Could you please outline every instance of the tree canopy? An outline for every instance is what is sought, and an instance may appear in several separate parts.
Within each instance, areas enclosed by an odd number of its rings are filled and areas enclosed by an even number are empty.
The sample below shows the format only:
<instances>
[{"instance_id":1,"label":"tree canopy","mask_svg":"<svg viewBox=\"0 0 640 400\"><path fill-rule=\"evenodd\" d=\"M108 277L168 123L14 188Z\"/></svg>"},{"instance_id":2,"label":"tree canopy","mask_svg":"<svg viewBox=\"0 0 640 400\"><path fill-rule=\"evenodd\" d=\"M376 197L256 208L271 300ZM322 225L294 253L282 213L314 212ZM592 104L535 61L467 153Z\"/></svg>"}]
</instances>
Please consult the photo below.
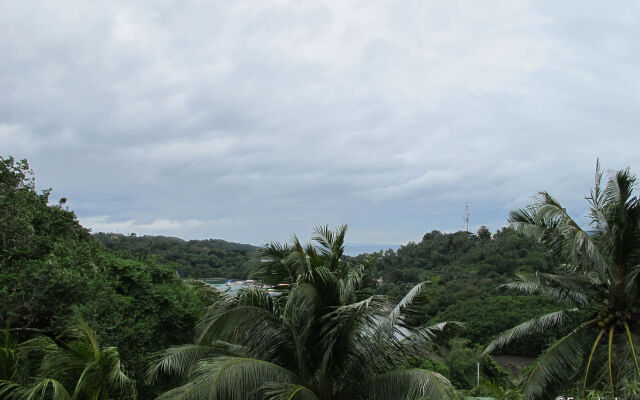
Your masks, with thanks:
<instances>
[{"instance_id":1,"label":"tree canopy","mask_svg":"<svg viewBox=\"0 0 640 400\"><path fill-rule=\"evenodd\" d=\"M640 377L637 348L640 335L640 301L638 296L640 288L640 202L634 194L636 180L629 170L620 170L603 184L599 166L596 170L595 185L588 197L590 225L588 230L582 229L566 211L548 192L541 192L533 205L511 212L510 220L520 231L536 238L553 254L556 262L549 272L534 271L521 273L518 280L509 284L510 288L555 298L563 305L561 309L524 323L505 332L489 345L487 353L521 336L542 332L554 326L563 327L566 334L546 350L538 359L526 378L524 394L527 399L541 398L552 390L580 387L583 394L587 389L606 389L611 396L619 395L627 382L637 382Z\"/></svg>"},{"instance_id":2,"label":"tree canopy","mask_svg":"<svg viewBox=\"0 0 640 400\"><path fill-rule=\"evenodd\" d=\"M164 394L161 399L237 399L252 398L285 399L384 399L392 397L448 399L452 392L448 380L438 373L420 368L409 368L408 358L424 356L434 335L446 327L446 322L416 330L407 323L406 316L411 309L413 301L421 294L428 283L417 284L395 307L388 297L377 295L359 299L358 293L366 267L363 263L351 264L343 258L346 225L333 231L326 227L318 227L313 235L314 244L302 245L296 237L292 244L271 243L259 251L255 263L255 276L265 282L279 285L279 296L272 297L264 290L254 289L241 292L237 298L222 293L199 322L197 339L195 344L170 348L160 355L149 372L153 379L160 372L187 376L187 383Z\"/></svg>"},{"instance_id":3,"label":"tree canopy","mask_svg":"<svg viewBox=\"0 0 640 400\"><path fill-rule=\"evenodd\" d=\"M174 276L172 267L158 264L147 258L134 260L114 254L92 238L89 232L78 223L76 216L61 203L49 204L50 189L37 193L33 174L25 160L19 161L10 157L0 160L0 326L8 326L17 341L28 339L35 333L54 338L71 328L77 318L83 319L96 331L97 335L107 347L118 347L123 356L122 365L133 379L143 375L148 355L171 344L188 342L198 317L204 310L208 294L204 286L193 286ZM141 397L151 397L161 387L142 390ZM139 386L144 380L136 379Z\"/></svg>"},{"instance_id":4,"label":"tree canopy","mask_svg":"<svg viewBox=\"0 0 640 400\"><path fill-rule=\"evenodd\" d=\"M246 279L249 272L249 262L254 251L259 249L253 245L228 242L220 239L192 240L187 241L172 237L146 235L142 236L117 234L113 233L94 233L94 238L109 248L127 257L144 258L151 257L158 263L171 265L182 277L191 278L219 277L223 278Z\"/></svg>"}]
</instances>

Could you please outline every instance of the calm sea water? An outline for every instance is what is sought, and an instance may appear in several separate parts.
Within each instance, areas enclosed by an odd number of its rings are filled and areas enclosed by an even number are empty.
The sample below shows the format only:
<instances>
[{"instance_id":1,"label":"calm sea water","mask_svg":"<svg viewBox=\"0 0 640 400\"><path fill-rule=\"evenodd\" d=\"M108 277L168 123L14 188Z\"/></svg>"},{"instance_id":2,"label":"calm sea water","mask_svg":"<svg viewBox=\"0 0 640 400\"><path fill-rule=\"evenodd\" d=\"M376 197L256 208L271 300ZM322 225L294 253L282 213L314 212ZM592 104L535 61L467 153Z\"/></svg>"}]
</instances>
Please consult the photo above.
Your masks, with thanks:
<instances>
[{"instance_id":1,"label":"calm sea water","mask_svg":"<svg viewBox=\"0 0 640 400\"><path fill-rule=\"evenodd\" d=\"M241 283L241 281L232 281L230 285L227 285L227 280L208 280L204 282L218 290L223 292L227 292L235 296L241 288L247 288L248 286Z\"/></svg>"}]
</instances>

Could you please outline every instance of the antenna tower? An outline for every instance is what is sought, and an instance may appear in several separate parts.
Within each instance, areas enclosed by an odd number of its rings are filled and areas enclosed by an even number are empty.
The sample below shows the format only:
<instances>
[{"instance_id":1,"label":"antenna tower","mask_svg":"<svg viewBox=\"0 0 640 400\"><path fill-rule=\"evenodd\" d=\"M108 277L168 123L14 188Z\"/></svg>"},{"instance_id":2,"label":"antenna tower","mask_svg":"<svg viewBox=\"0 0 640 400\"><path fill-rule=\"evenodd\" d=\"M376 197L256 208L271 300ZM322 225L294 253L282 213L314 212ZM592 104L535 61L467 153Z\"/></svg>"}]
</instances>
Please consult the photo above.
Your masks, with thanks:
<instances>
[{"instance_id":1,"label":"antenna tower","mask_svg":"<svg viewBox=\"0 0 640 400\"><path fill-rule=\"evenodd\" d=\"M463 220L463 224L462 229L465 229L468 234L469 232L469 218L471 214L470 212L470 208L468 203L465 203L464 214L462 218Z\"/></svg>"}]
</instances>

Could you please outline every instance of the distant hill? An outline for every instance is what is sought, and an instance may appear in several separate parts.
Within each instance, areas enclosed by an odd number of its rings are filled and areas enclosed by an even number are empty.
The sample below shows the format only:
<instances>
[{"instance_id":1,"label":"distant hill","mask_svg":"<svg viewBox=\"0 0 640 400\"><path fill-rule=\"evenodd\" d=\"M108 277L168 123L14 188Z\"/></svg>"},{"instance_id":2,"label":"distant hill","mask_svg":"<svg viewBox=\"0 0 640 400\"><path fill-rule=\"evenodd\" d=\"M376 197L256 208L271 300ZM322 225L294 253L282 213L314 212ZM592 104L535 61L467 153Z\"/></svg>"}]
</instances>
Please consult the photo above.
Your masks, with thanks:
<instances>
[{"instance_id":1,"label":"distant hill","mask_svg":"<svg viewBox=\"0 0 640 400\"><path fill-rule=\"evenodd\" d=\"M401 245L385 244L356 243L346 243L345 246L345 250L344 254L351 256L356 256L362 254L378 253L379 251L385 252L389 249L396 251L401 247Z\"/></svg>"},{"instance_id":2,"label":"distant hill","mask_svg":"<svg viewBox=\"0 0 640 400\"><path fill-rule=\"evenodd\" d=\"M249 267L248 262L252 254L258 247L252 245L230 242L220 239L192 240L186 241L177 237L156 236L144 235L146 236L127 235L112 233L97 233L92 236L106 247L112 250L121 252L131 257L151 257L161 263L172 263L182 277L216 277L246 279Z\"/></svg>"}]
</instances>

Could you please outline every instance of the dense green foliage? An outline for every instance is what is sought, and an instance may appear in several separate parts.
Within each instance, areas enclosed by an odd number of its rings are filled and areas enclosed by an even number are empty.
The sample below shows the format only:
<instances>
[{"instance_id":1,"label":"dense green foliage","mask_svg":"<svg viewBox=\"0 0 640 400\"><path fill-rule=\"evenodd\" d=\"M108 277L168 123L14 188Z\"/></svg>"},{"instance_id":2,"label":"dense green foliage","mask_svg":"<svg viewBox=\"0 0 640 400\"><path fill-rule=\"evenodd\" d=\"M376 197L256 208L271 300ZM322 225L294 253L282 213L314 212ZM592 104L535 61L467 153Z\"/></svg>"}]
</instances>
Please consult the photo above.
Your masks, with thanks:
<instances>
[{"instance_id":1,"label":"dense green foliage","mask_svg":"<svg viewBox=\"0 0 640 400\"><path fill-rule=\"evenodd\" d=\"M48 205L49 189L37 194L33 175L26 162L0 158L0 322L2 326L10 325L12 333L19 339L25 339L35 332L55 337L65 331L71 324L74 316L83 318L91 325L105 345L119 347L125 370L142 385L139 377L146 366L145 361L149 354L173 344L189 341L195 322L204 309L203 297L206 293L174 276L173 268L155 263L147 259L139 260L125 259L107 250L92 238L88 231L79 225L73 212L67 210L62 204ZM145 388L141 393L141 398L151 394Z\"/></svg>"},{"instance_id":2,"label":"dense green foliage","mask_svg":"<svg viewBox=\"0 0 640 400\"><path fill-rule=\"evenodd\" d=\"M68 270L68 257L77 257L76 248L88 253L94 252L89 233L77 223L74 214L63 209L62 205L48 206L49 189L38 194L35 189L35 183L26 161L15 162L12 158L0 159L0 283L0 321L12 321L13 325L28 328L49 328L57 323L54 317L70 315L70 304L63 301L56 301L59 297L74 296L78 285L68 284L77 278L76 270ZM83 262L80 268L91 268Z\"/></svg>"},{"instance_id":3,"label":"dense green foliage","mask_svg":"<svg viewBox=\"0 0 640 400\"><path fill-rule=\"evenodd\" d=\"M185 241L179 238L159 236L142 236L107 233L96 233L93 237L113 251L123 252L126 256L143 258L151 256L158 262L163 264L170 263L179 272L180 276L193 278L218 277L223 278L246 279L249 271L248 261L257 247L251 245L228 242L220 239L196 240Z\"/></svg>"},{"instance_id":4,"label":"dense green foliage","mask_svg":"<svg viewBox=\"0 0 640 400\"><path fill-rule=\"evenodd\" d=\"M482 227L476 235L461 231L451 234L433 231L424 235L422 241L418 243L411 242L401 247L397 252L387 251L378 264L378 270L385 280L410 282L418 281L424 277L425 273L441 272L448 272L452 274L465 275L471 272L485 279L498 278L511 273L524 266L532 267L543 270L548 268L549 261L544 253L533 240L518 234L510 229L506 228L491 237L490 232ZM449 271L456 267L462 267L457 271Z\"/></svg>"},{"instance_id":5,"label":"dense green foliage","mask_svg":"<svg viewBox=\"0 0 640 400\"><path fill-rule=\"evenodd\" d=\"M295 238L293 245L271 244L261 250L256 261L256 277L267 283L283 285L279 296L271 297L263 290L258 289L243 291L235 298L223 293L199 323L199 333L195 344L169 348L157 361L151 372L153 378L159 371L188 377L187 383L164 394L161 399L349 399L425 398L446 400L453 395L447 378L435 372L419 368L409 368L408 358L426 357L432 337L446 327L444 323L421 329L412 329L405 317L427 284L417 284L395 307L386 296L374 295L359 301L358 294L365 268L363 264L351 264L342 257L346 225L333 232L325 227L316 229L314 237L315 245L302 246Z\"/></svg>"},{"instance_id":6,"label":"dense green foliage","mask_svg":"<svg viewBox=\"0 0 640 400\"><path fill-rule=\"evenodd\" d=\"M486 344L491 337L512 326L555 309L557 301L536 295L521 295L502 289L501 285L509 281L515 271L525 268L547 270L551 264L551 259L532 239L509 228L505 228L493 235L484 227L476 234L461 232L449 234L436 231L425 234L421 242L407 244L395 252L390 250L381 255L371 276L382 278L384 283L380 286L373 280L368 281L368 293L380 293L397 296L402 288L423 280L431 280L436 283L428 290L429 298L424 307L424 323L432 323L442 320L465 322L460 334L475 344ZM501 350L505 353L537 356L553 337L552 331L549 335L541 335L516 343Z\"/></svg>"},{"instance_id":7,"label":"dense green foliage","mask_svg":"<svg viewBox=\"0 0 640 400\"><path fill-rule=\"evenodd\" d=\"M511 212L510 220L519 230L538 239L554 256L556 263L550 272L537 271L519 274L519 279L508 286L529 293L536 293L557 299L563 308L527 322L505 332L488 347L489 352L515 339L544 331L553 326L561 327L566 334L546 350L538 359L534 367L529 371L524 388L525 399L545 398L550 392L560 393L564 390L581 387L583 394L588 389L605 389L612 398L630 387L627 383L640 381L640 365L636 348L640 342L640 200L634 194L636 179L628 170L620 170L603 185L601 172L597 167L595 187L587 198L590 208L590 231L585 231L568 215L566 210L548 192L541 192L537 201L529 207Z\"/></svg>"},{"instance_id":8,"label":"dense green foliage","mask_svg":"<svg viewBox=\"0 0 640 400\"><path fill-rule=\"evenodd\" d=\"M66 199L49 205L50 189L38 192L28 163L0 157L0 324L7 327L0 349L0 397L71 398L151 398L291 398L385 398L430 396L450 399L453 385L464 395L491 395L507 399L535 399L548 392L590 396L619 394L629 397L640 393L637 346L640 339L640 246L640 202L633 194L636 179L627 171L620 171L603 186L598 170L596 187L589 198L592 226L583 231L551 196L544 192L537 203L511 214L512 225L493 234L483 227L476 234L431 232L395 251L355 257L343 255L345 227L336 231L319 227L310 245L272 243L261 248L218 240L185 241L169 237L89 233L65 205ZM175 271L183 277L248 278L279 286L280 296L272 297L262 290L244 290L236 297L217 292L201 282L180 280ZM526 370L522 391L487 353L541 356ZM163 378L150 385L144 382L149 356L162 350L150 375ZM445 326L458 337L438 334L445 327L440 321L460 321ZM483 377L483 384L476 388L477 362Z\"/></svg>"},{"instance_id":9,"label":"dense green foliage","mask_svg":"<svg viewBox=\"0 0 640 400\"><path fill-rule=\"evenodd\" d=\"M112 398L125 399L136 399L135 382L124 373L117 347L101 347L95 333L82 321L66 331L55 340L47 336L39 335L17 346L11 339L8 330L2 331L3 340L0 351L0 398L14 400L50 399L55 400L90 399L97 400L107 400Z\"/></svg>"}]
</instances>

